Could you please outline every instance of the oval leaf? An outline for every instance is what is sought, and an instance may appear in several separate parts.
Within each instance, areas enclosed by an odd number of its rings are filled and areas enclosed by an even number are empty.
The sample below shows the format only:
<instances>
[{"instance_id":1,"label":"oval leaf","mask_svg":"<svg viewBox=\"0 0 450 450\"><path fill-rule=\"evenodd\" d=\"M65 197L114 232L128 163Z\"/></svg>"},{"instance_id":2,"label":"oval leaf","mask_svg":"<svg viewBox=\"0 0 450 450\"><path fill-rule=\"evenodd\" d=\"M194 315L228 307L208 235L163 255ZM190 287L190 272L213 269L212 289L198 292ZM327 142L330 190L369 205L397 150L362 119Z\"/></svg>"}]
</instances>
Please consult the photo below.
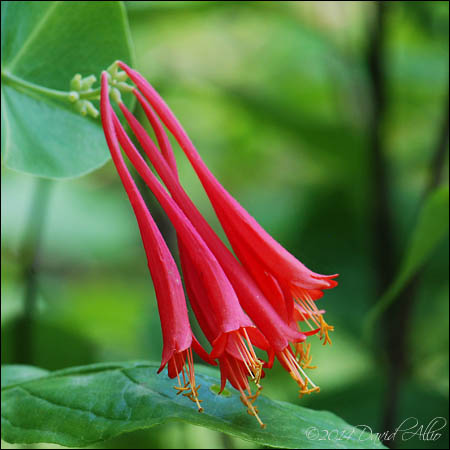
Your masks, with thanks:
<instances>
[{"instance_id":1,"label":"oval leaf","mask_svg":"<svg viewBox=\"0 0 450 450\"><path fill-rule=\"evenodd\" d=\"M271 400L261 395L257 402L262 420L267 424L267 429L261 429L254 418L248 415L235 390L226 390L225 395L217 395L219 378L215 376L216 371L199 366L196 370L196 380L202 386L199 392L205 411L199 414L194 403L182 396L178 396L173 388L174 382L167 377L166 371L157 376L158 364L145 362L98 364L43 374L40 378L23 381L27 377L21 376L17 366L5 366L2 370L2 377L8 377L8 385L2 389L2 438L9 443L27 443L50 442L68 446L88 446L124 433L161 424L169 420L181 420L237 436L267 446L287 448L384 448L375 436L347 424L332 413L312 410L288 403ZM28 374L30 368L24 367ZM12 379L17 376L17 383Z\"/></svg>"},{"instance_id":2,"label":"oval leaf","mask_svg":"<svg viewBox=\"0 0 450 450\"><path fill-rule=\"evenodd\" d=\"M28 2L4 1L1 5L2 22L1 33L1 59L2 81L1 95L2 159L5 165L13 169L44 177L63 178L78 176L93 170L106 162L109 156L99 119L83 117L74 110L73 104L52 94L53 90L60 91L70 91L70 81L77 72L85 76L92 74L97 76L116 59L131 60L131 47L127 20L122 2L79 1L75 2L48 1Z\"/></svg>"}]
</instances>

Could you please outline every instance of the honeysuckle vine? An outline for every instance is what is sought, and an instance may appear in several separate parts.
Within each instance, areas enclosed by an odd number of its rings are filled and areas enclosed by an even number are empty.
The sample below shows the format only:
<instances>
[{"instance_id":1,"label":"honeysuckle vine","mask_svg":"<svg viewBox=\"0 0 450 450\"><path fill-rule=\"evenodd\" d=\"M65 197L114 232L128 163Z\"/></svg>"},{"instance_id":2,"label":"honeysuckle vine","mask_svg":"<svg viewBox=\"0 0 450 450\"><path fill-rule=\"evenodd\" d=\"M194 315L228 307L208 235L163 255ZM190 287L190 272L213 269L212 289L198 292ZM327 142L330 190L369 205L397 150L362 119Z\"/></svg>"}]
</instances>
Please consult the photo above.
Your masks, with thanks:
<instances>
[{"instance_id":1,"label":"honeysuckle vine","mask_svg":"<svg viewBox=\"0 0 450 450\"><path fill-rule=\"evenodd\" d=\"M168 364L168 377L178 379L177 391L196 403L200 412L201 394L195 380L192 349L208 363L220 365L222 391L228 381L239 393L248 413L256 418L261 427L265 427L255 402L262 388L261 381L277 359L299 386L299 397L320 390L306 371L316 368L312 364L310 336L317 335L325 345L331 344L330 333L333 329L324 319L325 311L315 306L326 290L337 286L336 275L321 275L310 270L269 235L225 189L208 168L172 111L145 78L122 62L116 62L102 73L100 93L101 118L106 139L112 158L136 216L156 293L164 342L161 368ZM202 331L212 347L208 356L191 332L180 273L125 164L122 150L157 199L176 230L183 278L190 304ZM233 249L232 253L203 217L187 194L180 182L172 146L163 125L173 135L193 167L199 178ZM92 115L88 93L99 95L92 87L96 80L93 76L82 78L78 73L71 81L70 100L80 113ZM135 95L155 133L157 144L149 136L142 125L122 101L120 93L125 91ZM126 132L112 107L110 99L117 103L121 112L162 182L155 175ZM267 360L263 359L255 349L267 352ZM125 83L128 77L136 87Z\"/></svg>"}]
</instances>

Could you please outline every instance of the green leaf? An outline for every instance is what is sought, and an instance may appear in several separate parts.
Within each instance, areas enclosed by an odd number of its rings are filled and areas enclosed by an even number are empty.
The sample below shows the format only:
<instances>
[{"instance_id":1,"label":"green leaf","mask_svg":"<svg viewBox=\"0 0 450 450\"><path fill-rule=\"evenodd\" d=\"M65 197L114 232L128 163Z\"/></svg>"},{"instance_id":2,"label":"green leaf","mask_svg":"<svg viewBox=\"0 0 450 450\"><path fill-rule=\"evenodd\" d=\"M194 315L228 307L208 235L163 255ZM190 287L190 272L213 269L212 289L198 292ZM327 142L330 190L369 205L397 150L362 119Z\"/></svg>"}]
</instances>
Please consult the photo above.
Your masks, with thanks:
<instances>
[{"instance_id":1,"label":"green leaf","mask_svg":"<svg viewBox=\"0 0 450 450\"><path fill-rule=\"evenodd\" d=\"M1 98L2 160L5 165L13 169L44 177L63 178L79 176L97 168L108 160L109 154L101 127L100 120L81 116L67 99L71 79L77 73L87 76L93 74L97 76L115 60L120 59L131 62L131 46L127 20L122 2L79 1L75 2L48 1L29 2L4 1L1 5L2 22L1 33L1 71L2 77ZM124 97L125 101L131 102L131 95Z\"/></svg>"},{"instance_id":2,"label":"green leaf","mask_svg":"<svg viewBox=\"0 0 450 450\"><path fill-rule=\"evenodd\" d=\"M2 389L2 439L11 443L25 443L50 442L68 446L87 446L119 435L123 433L154 426L170 420L181 420L237 436L267 446L287 448L384 448L377 438L347 424L332 413L312 410L284 402L271 400L261 395L257 401L261 418L267 425L267 429L261 429L254 418L248 415L235 390L231 388L221 395L217 394L220 382L216 370L196 366L196 382L201 385L199 392L205 412L199 413L194 403L182 396L177 396L173 387L175 382L167 377L167 372L155 374L159 364L144 362L97 364L42 374L41 378L25 380L17 366L3 366L2 377L7 377L8 385ZM31 368L23 367L28 374Z\"/></svg>"},{"instance_id":3,"label":"green leaf","mask_svg":"<svg viewBox=\"0 0 450 450\"><path fill-rule=\"evenodd\" d=\"M48 374L47 370L37 367L25 365L8 365L5 371L2 366L1 379L1 387L2 389L8 386L29 381L33 379L39 378Z\"/></svg>"},{"instance_id":4,"label":"green leaf","mask_svg":"<svg viewBox=\"0 0 450 450\"><path fill-rule=\"evenodd\" d=\"M373 329L376 320L395 300L406 286L411 279L420 269L431 255L438 244L447 235L449 228L449 187L445 186L435 190L430 193L423 206L403 260L398 274L393 282L369 314L366 325L366 337L368 338Z\"/></svg>"}]
</instances>

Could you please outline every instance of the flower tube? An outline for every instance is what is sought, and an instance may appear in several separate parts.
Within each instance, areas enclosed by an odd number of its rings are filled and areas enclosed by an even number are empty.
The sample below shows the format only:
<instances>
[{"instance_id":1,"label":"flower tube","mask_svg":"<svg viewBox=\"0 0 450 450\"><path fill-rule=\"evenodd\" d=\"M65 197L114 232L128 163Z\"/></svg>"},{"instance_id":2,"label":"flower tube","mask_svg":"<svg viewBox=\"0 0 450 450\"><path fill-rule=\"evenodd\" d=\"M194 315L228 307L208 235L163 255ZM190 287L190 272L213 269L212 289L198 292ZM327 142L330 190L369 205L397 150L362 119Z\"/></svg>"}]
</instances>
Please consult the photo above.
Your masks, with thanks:
<instances>
[{"instance_id":1,"label":"flower tube","mask_svg":"<svg viewBox=\"0 0 450 450\"><path fill-rule=\"evenodd\" d=\"M173 135L183 150L197 174L225 231L233 248L243 264L253 275L263 291L267 291L266 274L271 276L269 283L282 291L283 295L279 297L285 303L287 313L292 316L294 309L294 302L310 313L311 321L321 329L320 336L324 339L324 343L331 342L327 333L334 328L327 324L314 302L322 295L322 290L335 287L337 283L334 279L338 275L322 275L311 271L269 235L256 221L223 187L214 176L203 161L183 128L170 109L152 86L136 71L130 68L126 64L119 62L119 66L125 71L154 109L162 121ZM236 242L241 242L240 248L236 247ZM258 264L251 263L256 260ZM257 271L259 276L254 276Z\"/></svg>"},{"instance_id":2,"label":"flower tube","mask_svg":"<svg viewBox=\"0 0 450 450\"><path fill-rule=\"evenodd\" d=\"M195 381L192 348L207 362L211 362L211 360L194 337L190 326L182 283L176 264L168 248L130 174L122 157L115 134L108 102L102 96L101 105L101 114L107 142L110 149L112 158L136 216L155 290L160 318L163 338L163 345L162 360L159 372L167 365L170 378L178 377L179 386L175 388L197 404L199 411L202 411L198 394L198 387ZM181 384L180 372L184 380Z\"/></svg>"},{"instance_id":3,"label":"flower tube","mask_svg":"<svg viewBox=\"0 0 450 450\"><path fill-rule=\"evenodd\" d=\"M189 217L217 257L223 268L236 288L240 300L243 293L252 312L250 316L257 326L261 330L280 361L299 385L301 393L310 392L317 388L306 375L300 361L292 362L292 352L289 346L289 342L301 342L305 340L308 333L298 332L287 325L275 311L259 290L252 279L245 270L218 239L182 189L168 165L143 128L121 102L119 105L148 155L154 163L173 196L184 210L188 207ZM156 195L155 189L160 191L160 197L168 194L160 187L156 178L150 170L123 130L118 119L115 119L121 144L130 160L136 168L138 172ZM255 379L260 370L256 364L248 364ZM251 341L255 340L255 330L249 328L249 335L252 330ZM220 347L221 351L226 347L225 342ZM291 361L290 366L286 365L286 361ZM170 184L166 180L173 180ZM212 235L206 231L211 230ZM271 361L273 356L269 356Z\"/></svg>"},{"instance_id":4,"label":"flower tube","mask_svg":"<svg viewBox=\"0 0 450 450\"><path fill-rule=\"evenodd\" d=\"M151 186L153 192L172 222L182 243L185 247L194 266L200 275L205 287L211 309L210 313L215 315L217 323L217 336L212 344L213 348L211 354L211 358L217 358L222 355L229 340L235 341L242 351L249 351L247 345L251 348L251 343L241 338L250 329L254 328L253 324L243 311L232 287L214 256L198 234L195 229L176 204L160 184L156 178L149 169L147 181ZM109 141L113 141L117 146L118 142L128 155L140 156L125 132L114 112L109 102L107 74L103 72L101 96L105 120L104 128L109 137ZM256 356L252 361L251 370L257 374L260 370L262 363ZM140 162L145 164L141 157ZM255 353L250 350L250 355Z\"/></svg>"}]
</instances>

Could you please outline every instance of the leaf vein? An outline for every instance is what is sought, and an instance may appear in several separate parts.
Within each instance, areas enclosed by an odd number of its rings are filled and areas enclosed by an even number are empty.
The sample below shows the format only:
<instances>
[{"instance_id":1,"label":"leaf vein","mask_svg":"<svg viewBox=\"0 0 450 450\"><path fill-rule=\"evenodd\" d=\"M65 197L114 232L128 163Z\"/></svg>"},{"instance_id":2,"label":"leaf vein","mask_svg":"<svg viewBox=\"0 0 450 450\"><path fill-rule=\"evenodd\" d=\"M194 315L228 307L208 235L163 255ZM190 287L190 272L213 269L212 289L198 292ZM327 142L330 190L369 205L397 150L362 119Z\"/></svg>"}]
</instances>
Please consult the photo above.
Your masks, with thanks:
<instances>
[{"instance_id":1,"label":"leaf vein","mask_svg":"<svg viewBox=\"0 0 450 450\"><path fill-rule=\"evenodd\" d=\"M73 435L69 433L57 431L45 430L37 428L27 427L20 425L16 425L8 418L1 412L1 419L6 422L12 427L19 430L31 431L35 432L40 433L44 432L54 436L56 440L59 435L63 439L68 436L77 439L81 440L87 443L87 444L93 442L85 439L79 435ZM57 440L54 441L57 442Z\"/></svg>"},{"instance_id":2,"label":"leaf vein","mask_svg":"<svg viewBox=\"0 0 450 450\"><path fill-rule=\"evenodd\" d=\"M129 420L125 419L110 417L88 409L83 409L83 408L66 405L58 403L53 400L50 400L37 394L32 392L28 389L21 386L16 386L17 389L20 389L27 393L28 395L37 399L45 402L53 406L68 409L76 412L88 414L92 415L100 419L115 421L124 422L129 422Z\"/></svg>"},{"instance_id":3,"label":"leaf vein","mask_svg":"<svg viewBox=\"0 0 450 450\"><path fill-rule=\"evenodd\" d=\"M23 56L27 49L31 44L38 36L48 20L54 12L56 8L61 2L56 0L49 8L25 41L22 46L8 66L11 72Z\"/></svg>"},{"instance_id":4,"label":"leaf vein","mask_svg":"<svg viewBox=\"0 0 450 450\"><path fill-rule=\"evenodd\" d=\"M7 109L6 101L5 96L6 92L2 87L1 104L2 118L3 118L5 125L5 148L3 156L3 161L6 163L10 150L11 128L9 118L8 116L9 112Z\"/></svg>"}]
</instances>

